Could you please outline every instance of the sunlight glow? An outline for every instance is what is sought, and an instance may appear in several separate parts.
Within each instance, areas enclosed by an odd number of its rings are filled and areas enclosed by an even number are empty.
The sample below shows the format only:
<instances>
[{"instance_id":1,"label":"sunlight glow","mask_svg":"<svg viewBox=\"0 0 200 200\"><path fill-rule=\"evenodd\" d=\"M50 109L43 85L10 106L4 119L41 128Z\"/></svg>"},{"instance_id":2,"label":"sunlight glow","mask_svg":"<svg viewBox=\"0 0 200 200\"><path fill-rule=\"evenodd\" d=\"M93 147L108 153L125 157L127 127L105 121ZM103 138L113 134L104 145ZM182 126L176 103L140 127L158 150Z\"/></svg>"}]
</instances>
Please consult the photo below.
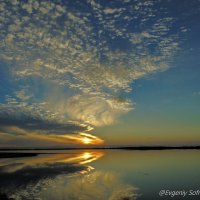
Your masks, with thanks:
<instances>
[{"instance_id":1,"label":"sunlight glow","mask_svg":"<svg viewBox=\"0 0 200 200\"><path fill-rule=\"evenodd\" d=\"M89 163L98 159L103 156L103 153L102 152L98 152L94 151L95 152L85 152L81 155L80 156L80 162L78 163L83 164Z\"/></svg>"},{"instance_id":2,"label":"sunlight glow","mask_svg":"<svg viewBox=\"0 0 200 200\"><path fill-rule=\"evenodd\" d=\"M80 141L84 144L95 144L96 145L105 143L103 142L105 141L93 135L86 133L82 133L84 132L78 134L82 137L80 137Z\"/></svg>"},{"instance_id":3,"label":"sunlight glow","mask_svg":"<svg viewBox=\"0 0 200 200\"><path fill-rule=\"evenodd\" d=\"M83 139L82 137L82 141L84 144L88 144L92 143L92 140L90 138L84 137Z\"/></svg>"},{"instance_id":4,"label":"sunlight glow","mask_svg":"<svg viewBox=\"0 0 200 200\"><path fill-rule=\"evenodd\" d=\"M90 159L88 158L92 157L92 154L88 152L85 152L82 156L85 160Z\"/></svg>"},{"instance_id":5,"label":"sunlight glow","mask_svg":"<svg viewBox=\"0 0 200 200\"><path fill-rule=\"evenodd\" d=\"M95 145L103 144L104 142L104 140L100 139L101 138L95 136L88 133L80 132L82 133L74 134L57 135L54 135L48 136L48 140L61 142L64 143L62 142L71 143L84 144L86 145L90 144ZM64 138L65 140L62 139Z\"/></svg>"}]
</instances>

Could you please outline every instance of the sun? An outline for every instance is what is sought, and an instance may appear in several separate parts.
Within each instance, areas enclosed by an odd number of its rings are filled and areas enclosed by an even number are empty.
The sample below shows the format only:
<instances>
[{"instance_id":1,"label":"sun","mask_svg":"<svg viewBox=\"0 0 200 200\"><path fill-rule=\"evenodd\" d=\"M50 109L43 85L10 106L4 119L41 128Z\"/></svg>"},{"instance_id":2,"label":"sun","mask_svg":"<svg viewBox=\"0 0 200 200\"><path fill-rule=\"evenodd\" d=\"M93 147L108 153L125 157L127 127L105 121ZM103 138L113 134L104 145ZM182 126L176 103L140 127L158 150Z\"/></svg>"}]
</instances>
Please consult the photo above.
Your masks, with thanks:
<instances>
[{"instance_id":1,"label":"sun","mask_svg":"<svg viewBox=\"0 0 200 200\"><path fill-rule=\"evenodd\" d=\"M81 143L87 145L92 144L90 145L95 145L102 144L104 141L101 139L93 135L86 133L81 132L80 134L79 132L79 139L78 137L79 143Z\"/></svg>"},{"instance_id":2,"label":"sun","mask_svg":"<svg viewBox=\"0 0 200 200\"><path fill-rule=\"evenodd\" d=\"M88 144L92 143L92 140L90 138L84 137L83 139L82 137L82 141L84 144Z\"/></svg>"}]
</instances>

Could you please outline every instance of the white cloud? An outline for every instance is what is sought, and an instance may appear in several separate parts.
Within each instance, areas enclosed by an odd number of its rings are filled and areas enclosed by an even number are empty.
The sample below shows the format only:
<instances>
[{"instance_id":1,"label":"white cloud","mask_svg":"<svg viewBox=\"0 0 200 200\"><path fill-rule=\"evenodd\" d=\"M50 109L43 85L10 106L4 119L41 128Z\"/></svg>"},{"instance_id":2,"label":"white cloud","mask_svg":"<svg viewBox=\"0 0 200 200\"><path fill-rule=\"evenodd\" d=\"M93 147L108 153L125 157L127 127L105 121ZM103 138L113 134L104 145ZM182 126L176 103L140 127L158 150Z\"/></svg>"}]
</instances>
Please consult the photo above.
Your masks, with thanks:
<instances>
[{"instance_id":1,"label":"white cloud","mask_svg":"<svg viewBox=\"0 0 200 200\"><path fill-rule=\"evenodd\" d=\"M29 93L27 91L22 89L22 90L17 91L16 93L16 97L17 97L22 100L26 100L25 101L31 98L31 96L26 94Z\"/></svg>"},{"instance_id":2,"label":"white cloud","mask_svg":"<svg viewBox=\"0 0 200 200\"><path fill-rule=\"evenodd\" d=\"M115 122L117 116L123 113L125 113L131 110L132 106L130 102L124 100L118 99L108 99L91 95L76 95L78 96L74 96L67 101L66 106L66 111L70 116L71 117L77 120L77 119L84 122L97 126L102 126L111 124Z\"/></svg>"},{"instance_id":3,"label":"white cloud","mask_svg":"<svg viewBox=\"0 0 200 200\"><path fill-rule=\"evenodd\" d=\"M200 95L200 91L197 91L193 93L195 96L199 96Z\"/></svg>"},{"instance_id":4,"label":"white cloud","mask_svg":"<svg viewBox=\"0 0 200 200\"><path fill-rule=\"evenodd\" d=\"M168 62L172 59L178 49L179 41L178 35L170 33L172 23L174 19L170 17L164 17L161 19L153 19L157 12L154 7L156 3L151 1L137 2L133 5L127 6L128 1L125 1L120 8L115 8L108 3L106 7L92 0L87 0L88 6L91 6L91 13L87 10L79 10L81 1L77 2L74 10L70 9L70 3L43 1L27 1L27 3L16 1L9 1L16 5L20 4L20 6L11 6L7 0L2 0L1 7L0 18L2 22L0 32L0 57L8 64L10 64L10 78L15 79L19 85L20 89L14 92L13 97L6 103L14 105L24 106L32 112L35 110L44 118L50 118L54 120L63 121L64 119L84 122L96 126L108 125L115 122L118 116L132 109L133 104L129 99L125 100L117 97L122 95L126 99L126 93L131 92L132 86L132 82L150 74L163 71L169 68ZM30 86L29 90L23 91L23 84ZM138 31L137 26L146 27L142 30ZM28 13L22 15L22 8ZM127 47L123 48L124 42ZM151 50L153 45L154 51ZM16 99L19 98L20 102Z\"/></svg>"},{"instance_id":5,"label":"white cloud","mask_svg":"<svg viewBox=\"0 0 200 200\"><path fill-rule=\"evenodd\" d=\"M126 9L124 8L106 8L103 10L105 14L112 14L119 13L124 10Z\"/></svg>"}]
</instances>

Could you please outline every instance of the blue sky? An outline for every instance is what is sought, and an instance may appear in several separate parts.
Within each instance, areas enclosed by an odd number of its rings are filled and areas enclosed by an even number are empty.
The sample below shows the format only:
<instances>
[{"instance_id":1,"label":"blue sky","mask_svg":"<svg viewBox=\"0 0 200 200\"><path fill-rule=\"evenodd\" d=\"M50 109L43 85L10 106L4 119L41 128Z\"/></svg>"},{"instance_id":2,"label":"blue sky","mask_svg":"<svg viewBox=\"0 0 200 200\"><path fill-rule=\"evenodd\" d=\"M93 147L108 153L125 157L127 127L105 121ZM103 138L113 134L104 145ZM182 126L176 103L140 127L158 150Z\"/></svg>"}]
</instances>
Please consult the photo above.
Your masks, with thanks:
<instances>
[{"instance_id":1,"label":"blue sky","mask_svg":"<svg viewBox=\"0 0 200 200\"><path fill-rule=\"evenodd\" d=\"M172 0L166 1L162 0L156 1L147 0L143 1L136 0L98 1L93 0L77 1L47 0L43 1L23 0L2 0L0 4L0 39L0 135L2 147L9 146L73 145L124 144L136 145L145 144L199 144L200 86L200 45L199 35L200 31L200 1L195 0L189 1Z\"/></svg>"}]
</instances>

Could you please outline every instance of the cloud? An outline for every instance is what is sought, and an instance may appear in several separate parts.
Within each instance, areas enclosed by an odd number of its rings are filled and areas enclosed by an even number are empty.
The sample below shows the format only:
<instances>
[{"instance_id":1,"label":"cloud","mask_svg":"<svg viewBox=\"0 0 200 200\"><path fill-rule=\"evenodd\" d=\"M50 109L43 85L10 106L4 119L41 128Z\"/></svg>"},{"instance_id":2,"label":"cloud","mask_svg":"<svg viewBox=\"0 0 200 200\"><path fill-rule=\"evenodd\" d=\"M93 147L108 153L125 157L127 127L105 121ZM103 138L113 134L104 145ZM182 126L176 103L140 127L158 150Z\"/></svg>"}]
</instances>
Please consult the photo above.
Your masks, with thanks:
<instances>
[{"instance_id":1,"label":"cloud","mask_svg":"<svg viewBox=\"0 0 200 200\"><path fill-rule=\"evenodd\" d=\"M176 19L165 13L161 19L155 17L159 11L155 8L158 3L150 1L137 2L133 4L128 1L123 1L118 4L107 2L106 5L90 0L86 2L53 2L48 0L42 1L13 1L1 0L0 18L2 22L0 30L0 58L8 67L8 78L17 85L13 92L4 97L6 102L0 106L13 105L28 110L31 115L30 119L34 121L34 125L24 125L27 131L38 130L51 134L50 130L42 130L42 128L51 127L52 132L62 132L64 129L79 132L80 127L67 122L74 120L77 124L87 124L93 126L102 126L114 123L123 114L133 109L134 104L128 97L128 93L132 92L132 82L150 74L164 71L168 69L172 60L179 48L180 39L177 33L172 32L173 23ZM35 114L40 116L41 121L37 123L32 118ZM13 117L9 114L10 119L14 122Z\"/></svg>"},{"instance_id":2,"label":"cloud","mask_svg":"<svg viewBox=\"0 0 200 200\"><path fill-rule=\"evenodd\" d=\"M16 139L28 140L32 139L45 140L64 144L68 143L83 144L99 144L104 142L101 139L88 133L90 131L93 129L90 125L84 124L80 124L79 122L71 121L60 122L49 118L45 119L45 115L41 116L37 113L29 112L31 111L24 108L18 111L18 108L11 106L6 106L3 110L1 107L0 118L0 128L1 138L7 136L8 134L9 138Z\"/></svg>"},{"instance_id":3,"label":"cloud","mask_svg":"<svg viewBox=\"0 0 200 200\"><path fill-rule=\"evenodd\" d=\"M25 101L31 98L31 95L28 95L25 93L29 93L28 92L22 89L16 92L16 97L17 97L22 100L26 100Z\"/></svg>"},{"instance_id":4,"label":"cloud","mask_svg":"<svg viewBox=\"0 0 200 200\"><path fill-rule=\"evenodd\" d=\"M78 96L74 96L68 100L66 107L67 107L67 111L72 119L74 118L87 123L90 124L97 126L103 126L108 125L113 123L118 115L130 111L132 108L131 102L129 102L123 99L118 98L112 99L107 99L99 97L95 95L88 96L88 95L82 96L84 95L76 95Z\"/></svg>"},{"instance_id":5,"label":"cloud","mask_svg":"<svg viewBox=\"0 0 200 200\"><path fill-rule=\"evenodd\" d=\"M198 96L200 96L200 91L195 91L197 92L193 92L193 95Z\"/></svg>"},{"instance_id":6,"label":"cloud","mask_svg":"<svg viewBox=\"0 0 200 200\"><path fill-rule=\"evenodd\" d=\"M63 124L58 122L45 120L33 115L33 117L30 113L26 113L18 111L17 112L10 114L12 113L1 112L0 119L0 126L1 126L0 130L2 131L5 129L2 127L8 127L12 126L17 127L21 129L24 129L32 131L41 131L45 134L58 134L71 133L75 133L83 131L87 131L87 126L85 126L73 123L72 121L70 124L70 122Z\"/></svg>"},{"instance_id":7,"label":"cloud","mask_svg":"<svg viewBox=\"0 0 200 200\"><path fill-rule=\"evenodd\" d=\"M124 10L126 9L124 8L118 8L120 9L114 8L105 8L104 11L105 14L110 14L119 13Z\"/></svg>"}]
</instances>

